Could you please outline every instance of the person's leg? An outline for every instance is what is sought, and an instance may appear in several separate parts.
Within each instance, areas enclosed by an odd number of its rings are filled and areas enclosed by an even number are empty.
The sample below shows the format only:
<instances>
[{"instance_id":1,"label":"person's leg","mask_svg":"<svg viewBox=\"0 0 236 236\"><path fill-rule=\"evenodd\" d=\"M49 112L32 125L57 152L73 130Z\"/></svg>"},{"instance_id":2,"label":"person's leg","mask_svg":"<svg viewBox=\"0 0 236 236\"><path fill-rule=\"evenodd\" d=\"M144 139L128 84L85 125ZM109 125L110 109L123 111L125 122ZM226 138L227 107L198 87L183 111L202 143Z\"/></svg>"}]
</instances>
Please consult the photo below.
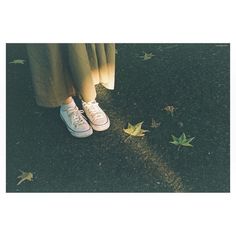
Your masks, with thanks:
<instances>
[{"instance_id":1,"label":"person's leg","mask_svg":"<svg viewBox=\"0 0 236 236\"><path fill-rule=\"evenodd\" d=\"M96 91L92 76L90 64L85 44L77 43L79 44L70 44L68 45L68 49L70 65L71 70L74 81L78 96L84 101L87 102L94 101L96 98Z\"/></svg>"},{"instance_id":2,"label":"person's leg","mask_svg":"<svg viewBox=\"0 0 236 236\"><path fill-rule=\"evenodd\" d=\"M65 99L63 103L60 107L60 114L61 118L64 122L66 124L67 128L73 136L80 138L82 138L90 136L93 132L92 128L91 127L88 123L83 115L82 116L83 111L78 109L78 108L72 97L67 97L69 98Z\"/></svg>"},{"instance_id":3,"label":"person's leg","mask_svg":"<svg viewBox=\"0 0 236 236\"><path fill-rule=\"evenodd\" d=\"M28 59L31 67L32 77L32 81L34 86L36 101L38 105L46 107L60 107L60 115L62 119L65 123L67 128L71 134L77 137L86 137L92 134L92 129L83 116L77 107L72 97L76 94L74 88L73 83L70 77L66 59L63 52L63 45L57 44L27 44L26 47L27 47Z\"/></svg>"},{"instance_id":4,"label":"person's leg","mask_svg":"<svg viewBox=\"0 0 236 236\"><path fill-rule=\"evenodd\" d=\"M78 92L78 96L82 101L82 105L85 112L88 118L93 129L97 131L103 131L109 128L110 124L110 120L103 110L101 109L96 101L96 91L94 82L92 76L92 71L87 49L85 44L69 44L68 47L69 57L71 69L74 80L75 85Z\"/></svg>"}]
</instances>

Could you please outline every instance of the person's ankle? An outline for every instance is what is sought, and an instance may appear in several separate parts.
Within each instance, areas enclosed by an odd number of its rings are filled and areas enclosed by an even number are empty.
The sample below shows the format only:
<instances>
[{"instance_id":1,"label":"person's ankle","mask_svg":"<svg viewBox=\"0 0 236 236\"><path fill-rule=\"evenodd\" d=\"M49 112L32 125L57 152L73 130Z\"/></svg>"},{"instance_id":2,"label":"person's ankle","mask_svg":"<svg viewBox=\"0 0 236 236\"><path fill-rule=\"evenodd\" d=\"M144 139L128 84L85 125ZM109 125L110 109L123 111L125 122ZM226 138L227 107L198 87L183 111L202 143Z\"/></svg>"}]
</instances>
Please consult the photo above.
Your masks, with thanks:
<instances>
[{"instance_id":1,"label":"person's ankle","mask_svg":"<svg viewBox=\"0 0 236 236\"><path fill-rule=\"evenodd\" d=\"M75 100L71 97L68 97L68 98L64 100L62 105L66 105L71 103L71 102Z\"/></svg>"},{"instance_id":2,"label":"person's ankle","mask_svg":"<svg viewBox=\"0 0 236 236\"><path fill-rule=\"evenodd\" d=\"M70 103L65 103L61 104L61 108L62 110L66 110L70 108L72 108L76 106L76 103L75 103L73 98L72 97Z\"/></svg>"}]
</instances>

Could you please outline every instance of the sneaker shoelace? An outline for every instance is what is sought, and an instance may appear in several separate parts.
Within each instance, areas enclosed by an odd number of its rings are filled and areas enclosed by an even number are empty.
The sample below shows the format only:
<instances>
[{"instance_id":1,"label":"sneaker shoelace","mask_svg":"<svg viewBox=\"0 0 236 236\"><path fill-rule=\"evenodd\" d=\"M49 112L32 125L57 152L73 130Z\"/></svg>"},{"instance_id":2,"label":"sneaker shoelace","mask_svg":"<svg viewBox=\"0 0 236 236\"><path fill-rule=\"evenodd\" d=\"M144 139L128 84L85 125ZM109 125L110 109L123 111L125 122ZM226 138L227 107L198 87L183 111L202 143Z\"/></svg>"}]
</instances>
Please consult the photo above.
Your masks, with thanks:
<instances>
[{"instance_id":1,"label":"sneaker shoelace","mask_svg":"<svg viewBox=\"0 0 236 236\"><path fill-rule=\"evenodd\" d=\"M92 102L84 103L84 107L88 109L87 110L92 117L94 121L98 119L103 118L104 114L103 113L98 105L99 104L95 101Z\"/></svg>"},{"instance_id":2,"label":"sneaker shoelace","mask_svg":"<svg viewBox=\"0 0 236 236\"><path fill-rule=\"evenodd\" d=\"M68 109L68 115L71 119L72 120L72 124L76 127L80 126L79 125L84 123L86 118L84 117L82 113L84 113L84 111L83 110L79 110L77 106L73 107L75 108Z\"/></svg>"}]
</instances>

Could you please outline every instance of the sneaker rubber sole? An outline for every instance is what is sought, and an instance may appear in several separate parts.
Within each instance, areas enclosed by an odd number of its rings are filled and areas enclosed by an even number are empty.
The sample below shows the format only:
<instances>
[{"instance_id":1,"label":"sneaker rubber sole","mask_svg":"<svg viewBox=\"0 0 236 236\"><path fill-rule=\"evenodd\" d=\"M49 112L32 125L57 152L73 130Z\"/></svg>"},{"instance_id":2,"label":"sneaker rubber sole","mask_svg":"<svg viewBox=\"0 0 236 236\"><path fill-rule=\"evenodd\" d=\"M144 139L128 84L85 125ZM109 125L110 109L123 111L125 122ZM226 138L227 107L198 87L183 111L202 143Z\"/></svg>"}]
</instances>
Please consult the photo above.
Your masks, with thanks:
<instances>
[{"instance_id":1,"label":"sneaker rubber sole","mask_svg":"<svg viewBox=\"0 0 236 236\"><path fill-rule=\"evenodd\" d=\"M93 134L93 129L91 127L87 130L78 132L79 131L75 131L68 126L61 114L60 115L60 116L62 120L66 126L66 127L71 134L72 135L77 138L84 138L88 137Z\"/></svg>"},{"instance_id":2,"label":"sneaker rubber sole","mask_svg":"<svg viewBox=\"0 0 236 236\"><path fill-rule=\"evenodd\" d=\"M97 125L93 124L89 119L89 122L92 128L96 131L98 131L98 132L107 130L110 126L110 121L108 117L107 118L107 122L101 125Z\"/></svg>"}]
</instances>

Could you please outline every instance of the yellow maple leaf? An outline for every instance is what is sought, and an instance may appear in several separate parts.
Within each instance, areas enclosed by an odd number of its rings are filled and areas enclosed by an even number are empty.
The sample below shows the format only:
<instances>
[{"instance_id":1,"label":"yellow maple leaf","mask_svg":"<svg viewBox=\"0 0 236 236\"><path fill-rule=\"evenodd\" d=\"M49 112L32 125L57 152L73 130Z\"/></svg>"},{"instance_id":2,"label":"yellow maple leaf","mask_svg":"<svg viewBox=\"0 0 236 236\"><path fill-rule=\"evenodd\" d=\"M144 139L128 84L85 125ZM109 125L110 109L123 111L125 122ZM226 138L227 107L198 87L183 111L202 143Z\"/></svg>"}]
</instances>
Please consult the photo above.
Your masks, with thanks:
<instances>
[{"instance_id":1,"label":"yellow maple leaf","mask_svg":"<svg viewBox=\"0 0 236 236\"><path fill-rule=\"evenodd\" d=\"M22 179L16 184L18 185L22 183L24 181L29 180L27 181L32 181L33 179L33 174L30 172L25 172L21 170L18 170L21 172L21 176L20 174L17 178Z\"/></svg>"},{"instance_id":2,"label":"yellow maple leaf","mask_svg":"<svg viewBox=\"0 0 236 236\"><path fill-rule=\"evenodd\" d=\"M142 126L143 122L140 122L135 125L131 125L133 124L128 123L128 127L125 129L123 129L124 132L130 135L125 141L130 137L133 136L141 137L145 135L145 132L149 132L149 130L146 130L142 129Z\"/></svg>"}]
</instances>

